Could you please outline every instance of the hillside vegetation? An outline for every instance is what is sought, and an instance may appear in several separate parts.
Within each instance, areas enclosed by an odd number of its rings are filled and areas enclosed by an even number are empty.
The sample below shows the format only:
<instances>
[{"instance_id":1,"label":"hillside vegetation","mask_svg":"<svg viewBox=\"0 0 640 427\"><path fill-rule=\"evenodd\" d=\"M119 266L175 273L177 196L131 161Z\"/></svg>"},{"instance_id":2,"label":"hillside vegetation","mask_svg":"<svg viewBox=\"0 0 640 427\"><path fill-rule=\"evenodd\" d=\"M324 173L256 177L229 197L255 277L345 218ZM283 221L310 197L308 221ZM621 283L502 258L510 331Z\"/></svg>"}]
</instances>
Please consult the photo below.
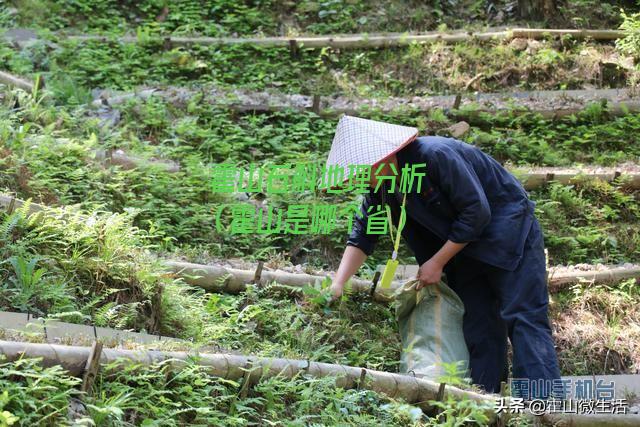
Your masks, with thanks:
<instances>
[{"instance_id":1,"label":"hillside vegetation","mask_svg":"<svg viewBox=\"0 0 640 427\"><path fill-rule=\"evenodd\" d=\"M0 69L33 81L40 79L44 86L29 92L0 84L0 192L53 208L30 216L27 205L12 212L0 208L0 310L83 324L140 331L183 339L178 347L335 363L398 372L401 347L393 306L376 302L369 295L352 293L333 304L314 286L295 293L276 286L252 286L237 294L212 293L190 286L162 265L167 259L213 264L264 262L266 267L321 274L335 270L343 250L351 217L343 214L332 231L320 234L234 234L215 225L217 211L225 203L249 203L257 209L283 209L303 203L329 203L348 213L355 206L353 196L304 191L291 194L224 194L212 190L212 168L221 162L245 167L307 163L318 168L325 163L338 118L307 111L244 111L208 103L204 94L213 88L375 98L560 89L631 88L637 81L640 46L635 2L560 1L554 16L521 17L513 2L448 1L420 2L346 0L310 1L208 1L16 0L0 4L0 31L26 29L36 38L21 44L0 38ZM253 385L209 376L195 362L178 371L165 362L151 366L103 367L89 393L78 392L80 381L57 367L44 367L32 359L0 362L0 425L403 425L487 425L484 408L469 400L443 402L439 416L372 390L336 388L333 380L301 375L291 380L271 377ZM547 166L608 166L635 171L640 160L640 115L626 110L614 115L610 104L596 103L575 114L553 120L531 111L469 114L471 128L458 138L481 149L511 169ZM621 177L609 183L584 176L567 185L552 182L529 192L544 231L549 265L640 263L640 192ZM563 375L640 373L640 313L636 278L604 284L577 283L551 294L551 318ZM569 37L419 44L387 49L287 49L241 45L173 47L145 39L152 35L252 36L426 31L506 26L617 29L621 24L628 37L617 41L576 40ZM419 128L421 134L450 135L460 116L448 109L383 112L371 108L360 116ZM143 87L191 87L196 95L172 100L160 96L136 97L114 106L91 104L103 93L129 92ZM385 235L359 275L368 279L392 248ZM105 154L120 151L141 161L131 168L105 161ZM45 334L2 331L1 339L45 342ZM108 41L70 41L63 34L103 34L114 38ZM126 44L116 39L123 34L137 35L140 43ZM448 382L471 388L452 369ZM405 247L399 256L404 265L416 262Z\"/></svg>"}]
</instances>

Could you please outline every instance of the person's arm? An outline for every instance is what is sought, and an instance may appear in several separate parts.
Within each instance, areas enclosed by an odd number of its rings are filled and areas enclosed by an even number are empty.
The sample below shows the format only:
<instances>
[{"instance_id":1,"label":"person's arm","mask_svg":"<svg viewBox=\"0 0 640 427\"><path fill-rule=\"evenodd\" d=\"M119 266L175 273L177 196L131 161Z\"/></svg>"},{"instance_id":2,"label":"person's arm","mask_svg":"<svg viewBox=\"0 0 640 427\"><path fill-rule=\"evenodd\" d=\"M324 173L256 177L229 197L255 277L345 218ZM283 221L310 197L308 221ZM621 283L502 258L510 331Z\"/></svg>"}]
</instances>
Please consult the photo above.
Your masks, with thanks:
<instances>
[{"instance_id":1,"label":"person's arm","mask_svg":"<svg viewBox=\"0 0 640 427\"><path fill-rule=\"evenodd\" d=\"M432 152L427 168L427 173L438 186L442 194L446 198L458 214L452 223L447 240L457 243L467 243L477 240L485 228L491 221L491 209L480 180L472 166L452 146L442 145Z\"/></svg>"},{"instance_id":2,"label":"person's arm","mask_svg":"<svg viewBox=\"0 0 640 427\"><path fill-rule=\"evenodd\" d=\"M477 239L491 220L491 212L489 204L479 179L471 165L451 147L443 146L433 151L431 161L427 163L427 173L432 180L437 183L443 194L456 210L458 214L451 227L447 241L439 251L430 259L421 265L417 277L420 281L418 289L426 285L439 283L444 266L469 243Z\"/></svg>"},{"instance_id":3,"label":"person's arm","mask_svg":"<svg viewBox=\"0 0 640 427\"><path fill-rule=\"evenodd\" d=\"M459 252L468 244L466 243L456 243L448 240L434 256L420 266L417 277L420 283L415 287L418 290L425 286L438 283L440 282L444 266Z\"/></svg>"},{"instance_id":4,"label":"person's arm","mask_svg":"<svg viewBox=\"0 0 640 427\"><path fill-rule=\"evenodd\" d=\"M342 295L345 284L358 270L364 263L368 256L373 252L379 237L377 234L367 234L368 213L369 209L381 204L381 199L380 195L372 191L365 196L360 209L360 214L355 216L353 225L353 229L347 241L347 245L337 272L333 279L331 290L334 299L338 298Z\"/></svg>"},{"instance_id":5,"label":"person's arm","mask_svg":"<svg viewBox=\"0 0 640 427\"><path fill-rule=\"evenodd\" d=\"M340 298L343 294L344 286L349 279L355 274L364 263L367 258L367 256L363 250L355 246L347 246L344 253L330 289L334 299Z\"/></svg>"}]
</instances>

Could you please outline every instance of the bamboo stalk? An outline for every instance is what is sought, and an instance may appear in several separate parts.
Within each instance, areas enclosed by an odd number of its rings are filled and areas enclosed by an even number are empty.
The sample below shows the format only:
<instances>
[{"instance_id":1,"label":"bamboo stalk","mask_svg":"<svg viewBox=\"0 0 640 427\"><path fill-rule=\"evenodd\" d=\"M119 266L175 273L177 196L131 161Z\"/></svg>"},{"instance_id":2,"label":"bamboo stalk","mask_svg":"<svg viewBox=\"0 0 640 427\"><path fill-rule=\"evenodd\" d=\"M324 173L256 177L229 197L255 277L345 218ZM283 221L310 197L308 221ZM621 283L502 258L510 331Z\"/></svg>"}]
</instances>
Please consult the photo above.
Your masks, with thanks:
<instances>
[{"instance_id":1,"label":"bamboo stalk","mask_svg":"<svg viewBox=\"0 0 640 427\"><path fill-rule=\"evenodd\" d=\"M28 92L32 92L34 87L33 83L22 78L6 72L0 70L0 83L2 83L10 86L14 86L18 88L22 89Z\"/></svg>"},{"instance_id":2,"label":"bamboo stalk","mask_svg":"<svg viewBox=\"0 0 640 427\"><path fill-rule=\"evenodd\" d=\"M620 177L624 178L626 187L636 189L640 188L640 172L624 172L615 168L606 167L589 170L589 168L554 168L550 167L536 170L528 170L520 171L516 169L512 171L522 182L525 189L530 190L542 187L551 181L566 185L573 183L580 177L611 182Z\"/></svg>"},{"instance_id":3,"label":"bamboo stalk","mask_svg":"<svg viewBox=\"0 0 640 427\"><path fill-rule=\"evenodd\" d=\"M187 283L210 291L236 293L241 292L246 289L247 285L255 283L263 285L275 282L293 289L316 284L324 280L324 276L294 273L279 271L262 270L260 276L256 282L255 270L244 270L212 265L204 265L170 260L165 262L166 269L181 278ZM640 277L640 265L635 265L628 267L613 267L583 271L574 271L566 273L551 273L549 280L550 289L556 291L565 285L579 282L585 280L597 283L605 283L614 281ZM393 292L401 285L401 281L395 281L390 288L375 288L374 299L381 301L389 301L392 297ZM355 292L371 292L372 285L371 281L355 278L351 279L351 289ZM18 207L22 206L25 202L7 195L0 194L0 206L7 207L13 206ZM50 209L45 206L31 203L29 214Z\"/></svg>"},{"instance_id":4,"label":"bamboo stalk","mask_svg":"<svg viewBox=\"0 0 640 427\"><path fill-rule=\"evenodd\" d=\"M335 386L347 389L364 388L386 395L391 398L400 399L429 411L433 409L429 401L450 397L459 400L471 400L481 404L489 404L485 413L492 422L497 418L493 408L498 395L476 393L447 385L440 397L440 384L430 380L409 375L391 373L358 367L301 360L214 353L145 351L103 348L98 362L103 365L111 363L148 365L166 360L178 370L190 360L204 367L210 375L235 381L246 379L248 384L254 384L265 378L279 377L289 379L302 375L307 375L318 378L335 377ZM60 365L73 376L82 376L91 353L91 347L70 346L4 341L0 341L0 353L4 355L9 362L25 358L41 358L44 366ZM595 426L637 426L640 422L640 415L585 415L554 413L535 417L528 413L529 417L547 423L588 427ZM244 368L251 365L250 371Z\"/></svg>"},{"instance_id":5,"label":"bamboo stalk","mask_svg":"<svg viewBox=\"0 0 640 427\"><path fill-rule=\"evenodd\" d=\"M138 43L145 41L168 44L173 46L206 45L220 46L251 45L262 47L289 47L293 44L306 48L317 48L330 47L341 49L375 48L405 46L414 43L431 43L436 42L455 43L473 39L484 40L507 38L510 33L506 31L475 32L416 34L404 34L400 33L388 34L365 34L318 36L281 37L253 37L243 38L221 37L194 37L172 36L162 37L152 36L140 38L133 36L125 36L114 38L97 35L77 35L61 36L70 40L81 41L93 41L108 42L112 40L127 44Z\"/></svg>"},{"instance_id":6,"label":"bamboo stalk","mask_svg":"<svg viewBox=\"0 0 640 427\"><path fill-rule=\"evenodd\" d=\"M618 30L607 30L571 29L538 29L516 28L511 31L512 38L519 38L540 39L550 37L556 37L569 36L575 39L589 39L605 41L610 40L614 40L625 37L624 31Z\"/></svg>"},{"instance_id":7,"label":"bamboo stalk","mask_svg":"<svg viewBox=\"0 0 640 427\"><path fill-rule=\"evenodd\" d=\"M253 282L253 270L241 270L216 266L202 265L173 261L166 262L167 267L189 284L193 286L201 287L209 291L236 293L245 290L247 286ZM550 290L557 291L567 285L587 281L595 283L607 283L632 278L640 278L640 265L635 265L628 267L611 267L598 270L575 271L563 273L551 273L548 282ZM274 282L292 287L301 287L318 283L324 277L276 271L263 271L260 283L264 284ZM376 286L374 298L380 301L389 301L392 297L393 292L402 285L402 281L395 281L390 288L383 289ZM372 282L359 279L352 279L351 283L353 292L371 292Z\"/></svg>"},{"instance_id":8,"label":"bamboo stalk","mask_svg":"<svg viewBox=\"0 0 640 427\"><path fill-rule=\"evenodd\" d=\"M45 341L52 343L70 340L74 342L85 342L98 339L109 345L118 345L130 341L144 344L157 343L161 341L178 343L183 341L177 338L132 331L89 325L69 323L56 320L38 318L25 313L0 311L0 329L30 334L37 333L43 333Z\"/></svg>"},{"instance_id":9,"label":"bamboo stalk","mask_svg":"<svg viewBox=\"0 0 640 427\"><path fill-rule=\"evenodd\" d=\"M200 287L209 291L235 293L244 291L248 285L255 283L255 272L251 270L243 270L218 266L196 264L178 261L165 261L167 268L190 285ZM301 289L305 286L311 286L319 284L324 280L325 276L312 275L301 273L293 273L281 271L271 271L263 269L257 284L262 286L273 283ZM392 297L393 291L402 284L396 282L389 288L376 288L374 298L380 301L389 301ZM371 281L354 278L350 281L352 292L370 292L372 285Z\"/></svg>"},{"instance_id":10,"label":"bamboo stalk","mask_svg":"<svg viewBox=\"0 0 640 427\"><path fill-rule=\"evenodd\" d=\"M584 281L596 283L607 283L619 281L632 278L640 278L640 265L635 265L628 267L615 267L598 270L573 271L562 273L557 273L551 269L548 282L551 291L557 291L566 285Z\"/></svg>"},{"instance_id":11,"label":"bamboo stalk","mask_svg":"<svg viewBox=\"0 0 640 427\"><path fill-rule=\"evenodd\" d=\"M26 202L11 196L3 194L0 194L0 206L14 211L23 206ZM31 215L38 212L45 210L46 208L45 206L34 203L29 203L29 209L28 214Z\"/></svg>"},{"instance_id":12,"label":"bamboo stalk","mask_svg":"<svg viewBox=\"0 0 640 427\"><path fill-rule=\"evenodd\" d=\"M474 40L483 40L520 38L539 39L554 37L568 36L577 39L584 39L589 38L594 40L609 41L625 37L624 31L617 30L542 29L513 28L515 29L497 29L477 32L469 31L414 33L395 33L345 34L321 36L267 37L248 37L244 38L222 37L149 36L139 37L130 35L118 37L85 34L77 35L67 35L59 34L59 37L77 41L93 41L106 42L115 41L128 44L149 41L172 46L206 45L217 46L250 45L261 47L289 47L293 45L309 48L318 48L331 47L339 49L351 49L384 48L404 46L416 43L420 44L437 42L456 43Z\"/></svg>"},{"instance_id":13,"label":"bamboo stalk","mask_svg":"<svg viewBox=\"0 0 640 427\"><path fill-rule=\"evenodd\" d=\"M346 388L356 388L363 369L366 373L366 381L361 385L371 390L385 394L392 398L401 398L411 403L428 406L427 401L436 398L440 384L432 381L411 376L378 371L364 368L302 360L271 358L214 353L172 352L103 348L100 359L100 364L107 364L119 361L123 363L137 363L146 365L170 359L177 367L183 366L186 361L195 360L199 365L206 366L211 375L232 380L242 379L246 373L244 367L249 365L257 369L252 369L249 379L251 383L256 383L262 378L281 376L285 378L293 378L301 374L306 374L316 377L336 377L336 386ZM79 376L83 374L90 351L90 347L71 346L5 341L0 341L0 353L4 354L9 361L14 361L23 357L40 358L45 366L59 365L68 370L70 375ZM445 390L445 396L452 396L457 399L469 399L479 402L486 402L489 396L448 386Z\"/></svg>"}]
</instances>

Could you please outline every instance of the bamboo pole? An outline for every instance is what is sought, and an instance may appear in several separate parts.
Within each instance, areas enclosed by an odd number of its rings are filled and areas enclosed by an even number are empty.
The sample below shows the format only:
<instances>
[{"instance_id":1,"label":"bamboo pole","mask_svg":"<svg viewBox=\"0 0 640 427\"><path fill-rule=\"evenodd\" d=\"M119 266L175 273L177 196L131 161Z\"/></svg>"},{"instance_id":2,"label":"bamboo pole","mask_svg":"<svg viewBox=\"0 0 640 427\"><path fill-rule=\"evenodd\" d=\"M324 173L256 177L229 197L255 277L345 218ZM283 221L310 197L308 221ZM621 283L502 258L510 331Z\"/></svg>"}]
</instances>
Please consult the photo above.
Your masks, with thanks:
<instances>
[{"instance_id":1,"label":"bamboo pole","mask_svg":"<svg viewBox=\"0 0 640 427\"><path fill-rule=\"evenodd\" d=\"M511 38L518 38L541 39L549 37L558 37L569 36L575 39L590 39L604 41L614 40L625 37L624 31L618 30L607 30L571 29L539 29L518 28L511 30Z\"/></svg>"},{"instance_id":2,"label":"bamboo pole","mask_svg":"<svg viewBox=\"0 0 640 427\"><path fill-rule=\"evenodd\" d=\"M203 265L177 261L165 261L167 268L190 285L200 287L206 290L218 292L238 293L243 291L251 284L265 285L274 284L287 285L285 289L295 292L301 291L304 286L313 286L323 282L325 276L279 271L262 270L256 284L255 272L251 270L243 270L219 266ZM390 288L376 288L374 298L379 301L391 301L393 292L402 284L395 281ZM371 292L372 281L353 278L350 282L352 292Z\"/></svg>"},{"instance_id":3,"label":"bamboo pole","mask_svg":"<svg viewBox=\"0 0 640 427\"><path fill-rule=\"evenodd\" d=\"M13 212L27 203L27 202L5 194L0 194L0 205L10 211ZM38 212L45 210L46 208L45 206L34 203L29 203L29 207L28 214L31 215Z\"/></svg>"},{"instance_id":4,"label":"bamboo pole","mask_svg":"<svg viewBox=\"0 0 640 427\"><path fill-rule=\"evenodd\" d=\"M34 88L34 83L31 82L25 79L3 71L0 71L0 83L2 83L10 86L14 86L18 88L22 89L28 92L32 92Z\"/></svg>"},{"instance_id":5,"label":"bamboo pole","mask_svg":"<svg viewBox=\"0 0 640 427\"><path fill-rule=\"evenodd\" d=\"M631 188L636 189L640 188L640 171L626 172L616 168L611 167L593 168L556 168L550 167L533 170L520 170L516 169L511 171L522 181L524 188L530 190L542 187L550 182L557 182L564 185L574 183L578 178L582 177L610 182L620 178L624 179L625 185Z\"/></svg>"},{"instance_id":6,"label":"bamboo pole","mask_svg":"<svg viewBox=\"0 0 640 427\"><path fill-rule=\"evenodd\" d=\"M253 271L172 261L165 262L168 268L190 285L200 287L210 291L236 293L243 291L249 284L253 283ZM551 291L557 292L567 285L584 281L596 283L608 283L631 278L640 278L640 265L620 267L608 267L600 269L564 272L555 272L552 268L548 283ZM302 274L263 270L260 285L274 282L291 287L301 287L318 283L324 277ZM403 284L400 280L392 283L392 287L384 289L376 286L374 298L380 301L390 301L395 290ZM359 279L352 279L351 283L353 292L371 292L372 282Z\"/></svg>"},{"instance_id":7,"label":"bamboo pole","mask_svg":"<svg viewBox=\"0 0 640 427\"><path fill-rule=\"evenodd\" d=\"M236 293L241 292L246 289L247 285L256 283L260 285L276 283L281 285L285 285L287 290L298 292L305 286L317 284L324 280L324 276L265 270L263 268L258 278L254 270L245 270L213 265L205 265L169 260L164 262L168 271L183 279L186 283L210 291ZM640 277L640 265L620 267L608 267L600 269L573 271L563 273L551 272L549 280L549 289L556 291L566 285L586 280L595 283L605 283L614 281ZM395 281L390 288L382 288L376 287L373 295L376 300L383 301L390 301L395 290L402 285L401 281ZM350 281L352 292L371 292L372 285L371 281L354 278ZM0 206L15 209L21 206L26 202L7 195L0 194ZM29 214L48 210L46 206L30 203Z\"/></svg>"},{"instance_id":8,"label":"bamboo pole","mask_svg":"<svg viewBox=\"0 0 640 427\"><path fill-rule=\"evenodd\" d=\"M609 283L632 278L640 278L640 265L634 265L626 267L611 267L607 268L579 271L555 272L553 268L550 269L549 278L548 280L550 291L557 291L561 289L566 285L578 283L582 281L597 283Z\"/></svg>"},{"instance_id":9,"label":"bamboo pole","mask_svg":"<svg viewBox=\"0 0 640 427\"><path fill-rule=\"evenodd\" d=\"M487 404L486 414L492 422L498 418L493 408L498 395L482 394L446 385L442 394L440 384L428 379L352 366L316 362L304 360L273 358L215 353L146 351L103 348L98 363L105 365L110 363L150 365L162 361L168 361L178 370L190 360L204 367L210 375L236 381L243 379L249 384L255 384L264 378L279 377L289 379L302 375L307 375L318 378L335 377L335 386L346 389L363 388L386 395L391 398L400 399L429 411L433 409L429 401L450 397L459 400L471 400L481 404ZM40 358L45 366L61 365L71 375L79 377L84 374L86 365L91 355L91 347L86 347L4 341L0 341L0 353L4 355L8 361L14 361L24 358ZM537 416L527 413L528 417L547 423L577 426L637 426L640 422L640 415L585 415L554 413ZM248 365L253 369L247 370Z\"/></svg>"},{"instance_id":10,"label":"bamboo pole","mask_svg":"<svg viewBox=\"0 0 640 427\"><path fill-rule=\"evenodd\" d=\"M126 44L138 43L148 41L176 46L205 45L220 46L251 45L259 47L290 47L294 45L306 48L315 48L332 47L338 49L379 48L404 46L414 43L431 43L435 42L456 43L473 39L484 40L508 38L509 31L490 31L484 32L432 33L428 34L404 34L400 33L386 34L363 34L320 36L279 37L253 37L243 38L221 37L194 37L172 36L163 37L153 36L139 38L135 36L125 36L114 38L97 35L77 35L61 36L70 40L79 41L93 41L108 42L114 40Z\"/></svg>"},{"instance_id":11,"label":"bamboo pole","mask_svg":"<svg viewBox=\"0 0 640 427\"><path fill-rule=\"evenodd\" d=\"M437 42L450 43L456 43L474 40L499 40L517 38L542 39L549 37L558 37L567 36L577 39L590 39L602 41L609 41L625 37L624 31L617 30L540 29L513 28L515 29L493 29L477 32L473 31L431 32L419 34L413 33L396 33L344 34L321 36L269 37L248 37L244 38L222 37L148 36L140 37L128 35L118 37L86 34L76 35L69 35L59 34L59 37L82 42L87 41L109 42L114 41L127 44L149 41L172 46L206 45L217 46L251 45L259 47L292 47L319 48L330 47L338 49L353 49L384 48L404 46L416 43L420 44Z\"/></svg>"},{"instance_id":12,"label":"bamboo pole","mask_svg":"<svg viewBox=\"0 0 640 427\"><path fill-rule=\"evenodd\" d=\"M66 342L70 340L75 343L82 342L82 343L97 339L108 345L119 345L132 341L142 344L156 344L161 341L179 343L183 340L158 334L154 335L147 333L89 325L69 323L56 320L35 317L27 313L0 311L0 329L29 334L42 333L46 341L52 343Z\"/></svg>"},{"instance_id":13,"label":"bamboo pole","mask_svg":"<svg viewBox=\"0 0 640 427\"><path fill-rule=\"evenodd\" d=\"M401 398L410 403L428 406L427 401L435 398L438 392L439 384L426 379L356 367L300 360L213 353L148 351L144 350L128 350L105 348L101 352L100 363L107 364L119 361L123 363L135 363L145 365L170 360L178 367L182 366L189 360L194 360L200 365L207 367L210 374L214 376L232 380L239 380L245 376L245 367L249 365L253 367L249 376L250 382L255 384L262 378L281 376L285 378L293 378L301 374L306 374L316 377L336 377L336 386L346 388L356 388L364 369L366 381L361 385L371 390L385 394L392 398ZM23 357L40 358L45 366L61 365L73 376L82 376L90 351L90 347L71 346L5 341L0 341L0 352L10 361L18 360ZM486 402L489 396L448 386L445 389L445 396L452 396L457 399L469 399L479 402Z\"/></svg>"}]
</instances>

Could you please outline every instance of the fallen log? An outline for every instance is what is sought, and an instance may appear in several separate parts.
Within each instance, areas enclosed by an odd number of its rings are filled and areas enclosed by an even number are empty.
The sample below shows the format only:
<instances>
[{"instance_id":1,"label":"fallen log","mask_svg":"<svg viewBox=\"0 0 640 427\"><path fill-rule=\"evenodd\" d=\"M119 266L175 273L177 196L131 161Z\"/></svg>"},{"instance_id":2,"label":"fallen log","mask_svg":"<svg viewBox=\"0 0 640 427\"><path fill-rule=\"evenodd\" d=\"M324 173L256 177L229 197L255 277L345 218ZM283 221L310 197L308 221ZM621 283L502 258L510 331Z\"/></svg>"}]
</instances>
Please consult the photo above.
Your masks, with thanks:
<instances>
[{"instance_id":1,"label":"fallen log","mask_svg":"<svg viewBox=\"0 0 640 427\"><path fill-rule=\"evenodd\" d=\"M476 393L448 385L443 388L444 394L440 393L440 384L430 380L413 376L344 365L315 362L307 360L285 359L215 353L146 351L103 348L98 363L104 365L112 363L149 365L164 361L179 369L191 361L203 366L210 375L236 381L247 381L247 386L258 383L261 379L276 377L291 379L301 375L306 375L318 378L335 377L335 387L350 389L359 387L383 394L391 398L400 399L429 411L433 409L432 401L450 397L456 400L471 400L485 405L485 413L492 422L497 418L494 407L498 395ZM70 346L4 341L0 341L0 353L9 361L14 361L24 358L40 358L45 366L62 366L70 375L80 377L84 374L87 361L91 355L91 347ZM526 413L527 417L543 423L579 426L637 426L640 421L640 415L588 415L553 413L536 416ZM505 418L513 416L505 413Z\"/></svg>"},{"instance_id":2,"label":"fallen log","mask_svg":"<svg viewBox=\"0 0 640 427\"><path fill-rule=\"evenodd\" d=\"M220 46L251 45L259 47L288 47L294 49L302 47L315 49L329 47L340 49L353 49L386 48L438 42L447 43L458 43L473 40L499 40L517 38L542 39L552 37L562 37L566 36L576 39L591 39L601 41L610 41L625 37L625 32L617 30L539 29L514 28L512 29L489 29L485 31L466 31L415 33L393 33L345 34L321 36L307 36L285 37L281 36L269 37L250 37L238 38L234 37L162 36L151 35L142 37L127 35L118 37L87 34L73 35L57 34L58 37L81 42L86 41L111 42L115 41L127 44L149 42L161 43L167 46L184 46L197 45Z\"/></svg>"},{"instance_id":3,"label":"fallen log","mask_svg":"<svg viewBox=\"0 0 640 427\"><path fill-rule=\"evenodd\" d=\"M32 92L35 85L31 82L25 79L3 71L0 71L0 83L7 85L16 87L24 90L28 92Z\"/></svg>"}]
</instances>

